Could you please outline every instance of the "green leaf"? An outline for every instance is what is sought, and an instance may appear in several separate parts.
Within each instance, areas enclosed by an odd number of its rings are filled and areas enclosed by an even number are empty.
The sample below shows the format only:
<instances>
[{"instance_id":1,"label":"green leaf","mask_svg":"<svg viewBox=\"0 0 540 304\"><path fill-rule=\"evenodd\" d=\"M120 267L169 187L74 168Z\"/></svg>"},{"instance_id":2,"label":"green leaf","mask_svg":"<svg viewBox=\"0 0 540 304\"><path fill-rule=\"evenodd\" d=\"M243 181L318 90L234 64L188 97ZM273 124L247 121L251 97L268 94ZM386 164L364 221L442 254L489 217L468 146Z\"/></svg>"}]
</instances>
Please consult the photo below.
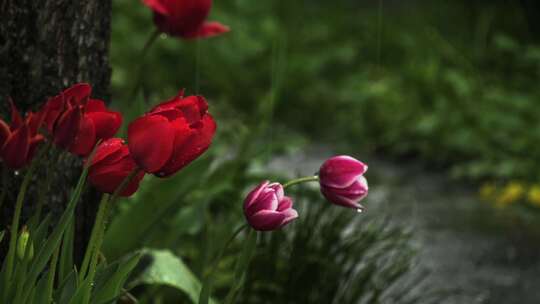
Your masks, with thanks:
<instances>
[{"instance_id":1,"label":"green leaf","mask_svg":"<svg viewBox=\"0 0 540 304\"><path fill-rule=\"evenodd\" d=\"M38 253L34 261L31 266L30 271L25 282L25 290L28 290L33 287L40 274L44 269L55 250L60 244L63 235L74 215L75 208L79 200L85 184L88 173L88 167L85 166L80 176L76 186L71 196L68 204L50 236L47 240L42 248ZM96 150L95 147L88 159L88 163L90 163Z\"/></svg>"},{"instance_id":2,"label":"green leaf","mask_svg":"<svg viewBox=\"0 0 540 304\"><path fill-rule=\"evenodd\" d=\"M198 298L201 290L201 283L197 278L184 263L181 258L175 255L170 250L162 250L144 249L140 264L148 264L129 286L133 287L146 284L153 285L165 285L176 289L186 294L193 303L197 303Z\"/></svg>"},{"instance_id":3,"label":"green leaf","mask_svg":"<svg viewBox=\"0 0 540 304\"><path fill-rule=\"evenodd\" d=\"M65 280L62 282L60 282L60 286L56 289L54 297L56 301L54 302L61 304L68 303L73 296L76 291L77 287L77 281L78 275L76 271L72 270Z\"/></svg>"},{"instance_id":4,"label":"green leaf","mask_svg":"<svg viewBox=\"0 0 540 304\"><path fill-rule=\"evenodd\" d=\"M60 257L58 273L58 278L59 282L63 282L67 277L72 270L74 264L73 257L74 239L75 223L75 219L72 219L63 237L62 246Z\"/></svg>"},{"instance_id":5,"label":"green leaf","mask_svg":"<svg viewBox=\"0 0 540 304\"><path fill-rule=\"evenodd\" d=\"M235 268L235 283L232 287L227 296L225 302L227 304L233 303L238 293L242 288L244 284L245 278L246 273L252 258L256 250L257 236L258 235L256 231L250 228L240 256L237 261Z\"/></svg>"},{"instance_id":6,"label":"green leaf","mask_svg":"<svg viewBox=\"0 0 540 304\"><path fill-rule=\"evenodd\" d=\"M45 272L38 282L36 287L35 290L34 299L31 298L30 302L38 304L43 303L48 303L48 298L47 300L48 294L48 272Z\"/></svg>"},{"instance_id":7,"label":"green leaf","mask_svg":"<svg viewBox=\"0 0 540 304\"><path fill-rule=\"evenodd\" d=\"M113 274L106 276L107 280L100 280L100 273L97 274L95 291L96 290L92 303L106 303L115 298L121 293L121 290L125 283L129 275L138 263L141 257L141 252L137 252L107 267L108 268L113 268ZM103 273L108 272L105 268L102 272Z\"/></svg>"},{"instance_id":8,"label":"green leaf","mask_svg":"<svg viewBox=\"0 0 540 304\"><path fill-rule=\"evenodd\" d=\"M166 180L160 179L150 179L141 185L141 187L133 199L129 201L129 208L115 216L108 229L105 236L102 249L106 257L113 260L118 258L129 252L143 247L143 243L150 230L155 227L171 209L181 204L186 192L190 191L196 187L202 180L197 177L206 172L205 168L208 167L208 160L201 159L194 162L173 177ZM160 192L154 191L157 183L159 186Z\"/></svg>"}]
</instances>

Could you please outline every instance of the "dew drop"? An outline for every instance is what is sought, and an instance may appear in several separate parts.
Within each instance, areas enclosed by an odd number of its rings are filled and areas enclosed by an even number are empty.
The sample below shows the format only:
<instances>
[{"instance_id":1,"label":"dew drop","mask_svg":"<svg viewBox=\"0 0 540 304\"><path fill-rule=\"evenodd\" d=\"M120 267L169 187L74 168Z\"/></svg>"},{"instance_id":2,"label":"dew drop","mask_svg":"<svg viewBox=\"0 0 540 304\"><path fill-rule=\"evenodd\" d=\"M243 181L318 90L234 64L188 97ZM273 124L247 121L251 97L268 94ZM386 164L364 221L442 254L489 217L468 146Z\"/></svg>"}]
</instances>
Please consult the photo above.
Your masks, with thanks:
<instances>
[{"instance_id":1,"label":"dew drop","mask_svg":"<svg viewBox=\"0 0 540 304\"><path fill-rule=\"evenodd\" d=\"M18 171L14 171L14 175L17 176L19 176L20 172Z\"/></svg>"},{"instance_id":2,"label":"dew drop","mask_svg":"<svg viewBox=\"0 0 540 304\"><path fill-rule=\"evenodd\" d=\"M357 208L356 211L358 213L363 213L364 209L360 208Z\"/></svg>"}]
</instances>

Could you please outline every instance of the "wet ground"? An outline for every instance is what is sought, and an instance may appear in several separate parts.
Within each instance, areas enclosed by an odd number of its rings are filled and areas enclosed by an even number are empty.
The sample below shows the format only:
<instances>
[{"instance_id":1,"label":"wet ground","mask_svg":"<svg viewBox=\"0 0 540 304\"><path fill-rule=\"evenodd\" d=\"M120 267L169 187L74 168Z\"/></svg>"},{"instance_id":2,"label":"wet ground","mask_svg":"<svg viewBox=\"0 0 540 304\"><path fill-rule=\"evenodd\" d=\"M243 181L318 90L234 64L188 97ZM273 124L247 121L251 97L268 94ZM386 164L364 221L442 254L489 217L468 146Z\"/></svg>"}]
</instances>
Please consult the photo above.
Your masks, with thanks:
<instances>
[{"instance_id":1,"label":"wet ground","mask_svg":"<svg viewBox=\"0 0 540 304\"><path fill-rule=\"evenodd\" d=\"M430 270L430 281L433 286L451 291L452 296L444 303L453 304L485 303L504 304L536 304L540 302L540 227L523 224L521 219L510 212L495 209L485 202L480 201L474 188L458 182L450 180L444 172L430 172L429 168L409 163L399 164L374 158L363 159L369 165L368 180L370 184L370 195L364 204L371 215L391 214L393 220L414 229L414 239L420 249L420 267ZM286 168L290 172L306 175L315 172L324 159L333 154L330 150L324 147L312 147L304 154L278 158L271 163L271 168L281 172Z\"/></svg>"}]
</instances>

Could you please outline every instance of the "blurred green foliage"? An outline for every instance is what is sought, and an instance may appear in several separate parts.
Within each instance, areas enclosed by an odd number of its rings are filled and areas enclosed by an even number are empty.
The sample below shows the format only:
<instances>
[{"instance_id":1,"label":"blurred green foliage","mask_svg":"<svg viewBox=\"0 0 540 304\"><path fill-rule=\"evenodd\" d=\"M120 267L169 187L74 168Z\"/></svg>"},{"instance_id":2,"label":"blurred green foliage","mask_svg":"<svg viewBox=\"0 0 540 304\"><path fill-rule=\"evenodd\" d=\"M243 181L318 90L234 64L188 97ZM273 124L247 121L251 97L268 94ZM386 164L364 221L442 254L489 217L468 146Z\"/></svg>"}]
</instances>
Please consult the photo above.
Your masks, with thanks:
<instances>
[{"instance_id":1,"label":"blurred green foliage","mask_svg":"<svg viewBox=\"0 0 540 304\"><path fill-rule=\"evenodd\" d=\"M227 238L243 221L241 211L242 191L264 178L282 179L260 172L270 155L295 149L310 140L346 146L372 153L382 153L404 160L417 158L436 168L447 168L455 176L477 179L514 179L539 180L540 130L538 124L540 89L536 84L540 71L540 48L531 42L523 30L526 26L521 7L500 1L476 3L464 1L406 4L395 1L256 1L242 0L216 1L210 19L230 25L232 32L209 40L188 41L160 36L143 59L140 52L154 30L150 11L141 4L126 0L114 1L111 52L113 105L123 111L126 122L185 87L188 94L200 93L209 99L210 110L219 123L216 140L206 155L166 181L149 176L134 197L119 204L104 243L106 257L116 258L144 246L159 249L172 264L185 263L194 277L203 278ZM365 303L392 302L397 294L405 295L403 288L419 282L410 272L414 259L407 232L375 221L366 223L348 237L341 235L356 221L351 213L322 207L325 202L304 192L311 201L302 208L304 216L284 232L264 235L241 297L244 303L266 303L269 299L284 303L355 303L360 299ZM193 290L163 281L143 281L133 290L143 304L194 299ZM219 265L220 275L214 279L215 296L221 299L234 281L234 252L241 247L241 240L235 243ZM403 304L433 301L421 291ZM137 82L143 85L139 94L132 94ZM309 265L322 270L315 275ZM323 274L332 279L317 277Z\"/></svg>"},{"instance_id":2,"label":"blurred green foliage","mask_svg":"<svg viewBox=\"0 0 540 304\"><path fill-rule=\"evenodd\" d=\"M511 178L538 180L540 130L537 119L540 109L537 105L540 94L537 83L540 70L540 49L527 35L527 24L519 2L496 1L400 4L396 1L335 1L330 4L323 1L235 1L216 1L211 18L230 25L233 31L221 37L200 41L183 41L163 37L154 45L145 61L143 77L145 99L153 103L172 95L181 87L187 87L189 92L201 92L210 97L214 113L224 119L233 118L249 125L257 123L263 113L318 140L347 143L368 151L381 152L401 158L414 156L439 167L449 167L454 175L477 179ZM138 75L141 48L152 32L151 13L144 6L125 1L115 1L112 52L114 101L132 105L136 101L126 100ZM269 98L276 111L260 105Z\"/></svg>"}]
</instances>

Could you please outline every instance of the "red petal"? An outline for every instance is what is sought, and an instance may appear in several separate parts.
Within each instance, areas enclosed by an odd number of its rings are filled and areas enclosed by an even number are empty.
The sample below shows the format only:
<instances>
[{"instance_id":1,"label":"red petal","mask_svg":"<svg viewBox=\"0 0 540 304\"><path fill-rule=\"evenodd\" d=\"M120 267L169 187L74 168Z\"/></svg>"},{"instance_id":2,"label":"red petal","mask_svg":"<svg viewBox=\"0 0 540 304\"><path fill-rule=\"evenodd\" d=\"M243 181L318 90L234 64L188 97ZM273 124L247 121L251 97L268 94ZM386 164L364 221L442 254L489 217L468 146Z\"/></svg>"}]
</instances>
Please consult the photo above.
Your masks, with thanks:
<instances>
[{"instance_id":1,"label":"red petal","mask_svg":"<svg viewBox=\"0 0 540 304\"><path fill-rule=\"evenodd\" d=\"M64 100L72 104L72 105L79 104L85 100L90 96L92 90L91 86L87 83L78 83L63 91L62 93L64 97Z\"/></svg>"},{"instance_id":2,"label":"red petal","mask_svg":"<svg viewBox=\"0 0 540 304\"><path fill-rule=\"evenodd\" d=\"M89 100L85 107L85 111L86 113L95 112L104 112L108 111L108 110L105 104L102 100L94 99L90 99L92 100Z\"/></svg>"},{"instance_id":3,"label":"red petal","mask_svg":"<svg viewBox=\"0 0 540 304\"><path fill-rule=\"evenodd\" d=\"M174 151L170 160L157 175L160 177L165 177L174 174L206 151L209 147L216 129L216 125L212 117L207 113L200 122L200 129L187 128L185 124L181 125L174 123L175 131Z\"/></svg>"},{"instance_id":4,"label":"red petal","mask_svg":"<svg viewBox=\"0 0 540 304\"><path fill-rule=\"evenodd\" d=\"M78 106L69 109L59 118L54 130L54 142L59 146L63 148L69 147L73 142L79 130L80 122L82 117L81 108Z\"/></svg>"},{"instance_id":5,"label":"red petal","mask_svg":"<svg viewBox=\"0 0 540 304\"><path fill-rule=\"evenodd\" d=\"M169 15L168 9L167 6L162 3L164 1L156 0L143 0L143 3L147 6L154 11L159 13L163 15Z\"/></svg>"},{"instance_id":6,"label":"red petal","mask_svg":"<svg viewBox=\"0 0 540 304\"><path fill-rule=\"evenodd\" d=\"M11 134L3 148L2 153L3 160L5 161L6 165L12 169L18 169L22 167L26 164L29 147L30 140L29 135L29 130L27 126L23 125L22 127Z\"/></svg>"},{"instance_id":7,"label":"red petal","mask_svg":"<svg viewBox=\"0 0 540 304\"><path fill-rule=\"evenodd\" d=\"M79 130L73 143L70 148L70 152L80 156L87 156L92 150L97 141L96 136L96 132L94 124L92 120L85 115L82 119L79 128Z\"/></svg>"},{"instance_id":8,"label":"red petal","mask_svg":"<svg viewBox=\"0 0 540 304\"><path fill-rule=\"evenodd\" d=\"M152 173L159 171L167 162L171 156L173 149L174 132L167 118L157 115L148 115L137 119L128 126L128 140L129 150L137 165L147 172Z\"/></svg>"},{"instance_id":9,"label":"red petal","mask_svg":"<svg viewBox=\"0 0 540 304\"><path fill-rule=\"evenodd\" d=\"M96 150L96 152L92 160L92 165L101 162L114 162L123 157L129 153L125 147L123 139L119 138L111 138L100 143Z\"/></svg>"},{"instance_id":10,"label":"red petal","mask_svg":"<svg viewBox=\"0 0 540 304\"><path fill-rule=\"evenodd\" d=\"M27 163L29 163L33 158L34 157L38 147L40 143L42 143L45 139L42 135L38 134L30 140L29 149L27 157Z\"/></svg>"},{"instance_id":11,"label":"red petal","mask_svg":"<svg viewBox=\"0 0 540 304\"><path fill-rule=\"evenodd\" d=\"M16 129L20 128L23 124L23 120L12 99L10 97L9 100L11 108L11 114L12 118L11 125L11 131L13 131Z\"/></svg>"},{"instance_id":12,"label":"red petal","mask_svg":"<svg viewBox=\"0 0 540 304\"><path fill-rule=\"evenodd\" d=\"M208 38L226 33L230 31L229 27L218 22L205 22L194 32L184 35L184 37L189 39L198 38Z\"/></svg>"},{"instance_id":13,"label":"red petal","mask_svg":"<svg viewBox=\"0 0 540 304\"><path fill-rule=\"evenodd\" d=\"M8 127L7 123L0 119L0 152L2 148L11 134L11 132L9 126Z\"/></svg>"},{"instance_id":14,"label":"red petal","mask_svg":"<svg viewBox=\"0 0 540 304\"><path fill-rule=\"evenodd\" d=\"M47 102L41 110L44 116L45 126L46 124L47 131L51 134L53 133L54 127L60 115L64 110L64 104L63 97L59 95L48 100Z\"/></svg>"},{"instance_id":15,"label":"red petal","mask_svg":"<svg viewBox=\"0 0 540 304\"><path fill-rule=\"evenodd\" d=\"M27 124L28 124L30 128L30 132L31 136L34 136L38 133L39 129L43 124L45 117L46 113L41 111L36 113L29 112L27 119Z\"/></svg>"},{"instance_id":16,"label":"red petal","mask_svg":"<svg viewBox=\"0 0 540 304\"><path fill-rule=\"evenodd\" d=\"M97 139L107 139L112 137L116 134L120 127L122 123L122 115L118 112L92 112L84 115L93 121L95 127Z\"/></svg>"}]
</instances>

